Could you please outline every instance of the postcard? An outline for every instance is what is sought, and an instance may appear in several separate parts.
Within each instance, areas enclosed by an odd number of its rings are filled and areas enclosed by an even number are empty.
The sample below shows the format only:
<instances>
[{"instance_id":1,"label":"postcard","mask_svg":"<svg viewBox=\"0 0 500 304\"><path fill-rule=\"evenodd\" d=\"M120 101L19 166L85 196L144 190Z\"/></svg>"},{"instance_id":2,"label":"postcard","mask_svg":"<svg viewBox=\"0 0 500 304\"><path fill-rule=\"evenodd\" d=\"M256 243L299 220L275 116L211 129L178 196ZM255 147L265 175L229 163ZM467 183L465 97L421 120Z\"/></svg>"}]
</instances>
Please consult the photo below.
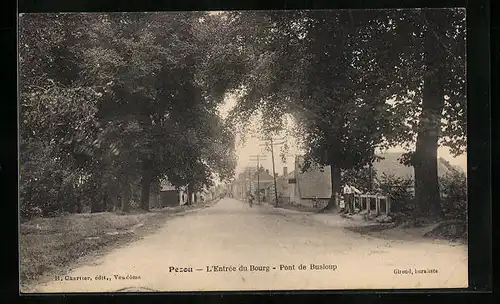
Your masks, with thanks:
<instances>
[{"instance_id":1,"label":"postcard","mask_svg":"<svg viewBox=\"0 0 500 304\"><path fill-rule=\"evenodd\" d=\"M467 182L466 9L228 11L20 14L19 19L19 198L20 288L22 293L338 290L468 288Z\"/></svg>"}]
</instances>

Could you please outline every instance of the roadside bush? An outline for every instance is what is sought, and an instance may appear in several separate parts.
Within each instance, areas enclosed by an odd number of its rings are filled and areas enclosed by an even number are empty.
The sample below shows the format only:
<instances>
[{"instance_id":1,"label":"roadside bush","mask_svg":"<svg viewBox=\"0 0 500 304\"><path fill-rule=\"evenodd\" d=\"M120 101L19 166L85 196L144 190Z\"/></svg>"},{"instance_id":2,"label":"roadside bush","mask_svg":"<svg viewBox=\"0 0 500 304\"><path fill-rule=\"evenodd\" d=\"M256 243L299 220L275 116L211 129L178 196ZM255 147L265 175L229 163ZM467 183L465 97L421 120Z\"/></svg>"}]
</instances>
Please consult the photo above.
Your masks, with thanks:
<instances>
[{"instance_id":1,"label":"roadside bush","mask_svg":"<svg viewBox=\"0 0 500 304\"><path fill-rule=\"evenodd\" d=\"M21 195L20 202L19 210L20 214L20 218L21 222L23 222L30 219L34 217L38 217L43 215L43 210L38 206L37 206L31 202L24 200L22 196Z\"/></svg>"},{"instance_id":2,"label":"roadside bush","mask_svg":"<svg viewBox=\"0 0 500 304\"><path fill-rule=\"evenodd\" d=\"M381 193L385 195L388 195L391 201L391 213L396 214L403 216L408 216L412 215L415 207L414 197L411 190L414 185L413 179L409 178L405 178L397 177L394 175L388 175L384 173L379 179L379 184L378 186Z\"/></svg>"},{"instance_id":3,"label":"roadside bush","mask_svg":"<svg viewBox=\"0 0 500 304\"><path fill-rule=\"evenodd\" d=\"M36 216L46 216L63 209L62 203L57 200L58 192L57 186L51 178L47 183L47 179L41 180L43 181L37 180L26 181L21 183L20 192L20 212L21 220L27 220ZM53 185L53 188L47 188Z\"/></svg>"},{"instance_id":4,"label":"roadside bush","mask_svg":"<svg viewBox=\"0 0 500 304\"><path fill-rule=\"evenodd\" d=\"M467 216L467 180L465 172L456 170L454 170L440 178L441 197L442 209L446 219L466 220Z\"/></svg>"}]
</instances>

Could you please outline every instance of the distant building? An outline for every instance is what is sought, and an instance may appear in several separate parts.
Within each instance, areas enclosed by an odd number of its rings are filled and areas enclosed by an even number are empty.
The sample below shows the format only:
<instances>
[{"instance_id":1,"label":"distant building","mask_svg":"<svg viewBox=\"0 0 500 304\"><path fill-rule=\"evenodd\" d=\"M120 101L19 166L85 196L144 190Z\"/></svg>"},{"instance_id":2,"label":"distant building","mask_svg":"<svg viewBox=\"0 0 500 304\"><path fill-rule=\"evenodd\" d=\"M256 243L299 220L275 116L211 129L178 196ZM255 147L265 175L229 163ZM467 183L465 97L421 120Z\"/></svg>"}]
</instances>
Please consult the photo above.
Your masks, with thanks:
<instances>
[{"instance_id":1,"label":"distant building","mask_svg":"<svg viewBox=\"0 0 500 304\"><path fill-rule=\"evenodd\" d=\"M307 205L312 204L313 198L326 203L332 196L331 176L331 170L330 166L323 166L313 163L307 171L302 172L302 167L304 164L304 156L296 156L294 166L295 170L288 174L285 169L282 176L278 178L278 192L283 201L289 201L298 204ZM398 162L403 153L384 153L380 155L383 159L373 163L373 169L375 173L374 186L377 187L380 182L383 174L390 175L401 178L413 178L414 174L413 167L409 167ZM462 170L449 164L445 159L438 158L438 174L441 178L453 170ZM409 191L413 191L412 187Z\"/></svg>"},{"instance_id":2,"label":"distant building","mask_svg":"<svg viewBox=\"0 0 500 304\"><path fill-rule=\"evenodd\" d=\"M295 171L289 172L288 171L288 167L283 167L283 171L282 175L277 178L277 182L278 196L280 201L284 203L289 203L292 199L294 192L294 188L295 184L293 182L295 179ZM291 181L292 183L289 182Z\"/></svg>"},{"instance_id":3,"label":"distant building","mask_svg":"<svg viewBox=\"0 0 500 304\"><path fill-rule=\"evenodd\" d=\"M289 173L287 167L284 167L282 175L276 174L276 181L278 200L286 202L292 201L298 203L305 201L311 201L315 198L322 199L330 199L331 193L329 166L324 169L316 170L316 167L305 173L301 173L297 168L303 164L303 158L299 156L295 162L295 170ZM233 182L231 187L234 198L245 199L248 192L256 193L259 188L261 195L261 200L265 202L269 202L274 200L275 193L274 188L274 178L268 169L260 168L259 173L256 168L247 167Z\"/></svg>"},{"instance_id":4,"label":"distant building","mask_svg":"<svg viewBox=\"0 0 500 304\"><path fill-rule=\"evenodd\" d=\"M244 171L240 173L236 179L233 182L230 188L232 192L233 197L240 199L247 199L247 194L251 191L255 196L260 189L261 198L265 201L270 199L271 195L274 195L274 180L269 170L262 167L258 171L256 167L247 167Z\"/></svg>"},{"instance_id":5,"label":"distant building","mask_svg":"<svg viewBox=\"0 0 500 304\"><path fill-rule=\"evenodd\" d=\"M293 172L293 178L289 178L289 185L286 189L292 203L304 205L312 205L314 199L326 203L331 197L331 190L332 192L331 181L330 166L322 166L315 164L313 164L303 173L304 160L305 160L303 156L296 156L294 165L295 169Z\"/></svg>"},{"instance_id":6,"label":"distant building","mask_svg":"<svg viewBox=\"0 0 500 304\"><path fill-rule=\"evenodd\" d=\"M252 177L253 192L257 193L257 191L260 191L262 201L269 201L274 194L274 180L268 169L261 167L259 171L254 173Z\"/></svg>"},{"instance_id":7,"label":"distant building","mask_svg":"<svg viewBox=\"0 0 500 304\"><path fill-rule=\"evenodd\" d=\"M239 173L236 179L234 180L231 188L233 197L240 199L246 199L246 197L249 190L250 192L251 186L251 177L254 172L256 172L256 168L251 167L247 167L243 172Z\"/></svg>"},{"instance_id":8,"label":"distant building","mask_svg":"<svg viewBox=\"0 0 500 304\"><path fill-rule=\"evenodd\" d=\"M167 207L173 207L182 205L186 204L188 199L186 189L184 186L179 188L175 187L167 181L164 181L161 185L161 189L159 195L160 208Z\"/></svg>"},{"instance_id":9,"label":"distant building","mask_svg":"<svg viewBox=\"0 0 500 304\"><path fill-rule=\"evenodd\" d=\"M278 196L279 200L285 202L291 202L295 204L312 205L315 199L323 203L328 202L332 195L331 176L331 171L330 166L323 166L316 164L312 164L309 169L303 172L304 156L296 156L294 163L294 171L288 172L288 167L284 167L282 174L277 176L276 181ZM272 175L269 171L262 168L259 173L259 183L257 183L257 168L253 167L248 167L234 180L230 188L234 197L241 199L246 199L246 194L250 191L255 194L258 186L265 200L272 200L274 197L274 181ZM403 153L385 153L378 155L384 158L372 164L375 174L374 183L375 189L381 181L383 174L390 175L401 178L413 178L414 174L413 168L402 165L399 160ZM438 175L442 177L453 170L462 170L452 166L445 160L439 157L438 162ZM414 191L411 187L410 191Z\"/></svg>"}]
</instances>

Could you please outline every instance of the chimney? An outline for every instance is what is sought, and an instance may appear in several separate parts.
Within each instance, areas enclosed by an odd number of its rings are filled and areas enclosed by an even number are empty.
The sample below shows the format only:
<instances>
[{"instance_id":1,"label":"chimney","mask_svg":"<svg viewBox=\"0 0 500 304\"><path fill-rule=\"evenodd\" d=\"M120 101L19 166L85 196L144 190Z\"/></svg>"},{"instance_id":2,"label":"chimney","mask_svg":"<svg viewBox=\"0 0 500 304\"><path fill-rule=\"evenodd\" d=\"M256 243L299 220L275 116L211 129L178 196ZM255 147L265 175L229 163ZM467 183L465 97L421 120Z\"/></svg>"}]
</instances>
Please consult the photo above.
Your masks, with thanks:
<instances>
[{"instance_id":1,"label":"chimney","mask_svg":"<svg viewBox=\"0 0 500 304\"><path fill-rule=\"evenodd\" d=\"M283 176L287 176L287 173L288 175L287 167L283 167Z\"/></svg>"}]
</instances>

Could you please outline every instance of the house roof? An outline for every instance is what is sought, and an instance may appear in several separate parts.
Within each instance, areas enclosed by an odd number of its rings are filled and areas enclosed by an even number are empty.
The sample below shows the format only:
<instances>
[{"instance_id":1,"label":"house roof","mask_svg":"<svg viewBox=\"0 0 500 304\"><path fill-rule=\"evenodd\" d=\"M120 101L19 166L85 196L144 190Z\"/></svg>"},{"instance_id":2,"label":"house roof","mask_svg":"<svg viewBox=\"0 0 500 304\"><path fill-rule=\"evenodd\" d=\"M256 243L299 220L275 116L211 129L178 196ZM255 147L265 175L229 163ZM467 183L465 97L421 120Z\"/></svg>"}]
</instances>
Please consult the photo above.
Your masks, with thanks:
<instances>
[{"instance_id":1,"label":"house roof","mask_svg":"<svg viewBox=\"0 0 500 304\"><path fill-rule=\"evenodd\" d=\"M187 186L183 186L177 187L173 185L166 179L165 179L161 181L160 185L161 189L160 191L164 191L181 190L185 190Z\"/></svg>"},{"instance_id":2,"label":"house roof","mask_svg":"<svg viewBox=\"0 0 500 304\"><path fill-rule=\"evenodd\" d=\"M300 194L302 198L311 198L316 196L319 198L329 198L331 195L331 185L330 166L326 166L312 165L306 172L302 173L299 167L303 165L304 161L304 157L299 155L296 159L295 171L290 172L296 175L298 188ZM382 175L382 174L391 175L402 178L413 178L414 174L413 167L409 167L404 165L399 162L399 159L402 155L402 153L392 152L379 154L379 156L385 158L374 163L373 167L379 179ZM438 162L438 175L443 176L455 170L461 170L461 169L453 166L443 159L439 157ZM294 173L298 171L298 175Z\"/></svg>"},{"instance_id":3,"label":"house roof","mask_svg":"<svg viewBox=\"0 0 500 304\"><path fill-rule=\"evenodd\" d=\"M384 158L380 160L373 163L373 167L377 174L377 177L380 178L384 173L387 175L393 175L400 178L413 178L414 174L414 169L410 166L406 166L400 163L399 160L403 153L391 152L387 153L383 153L378 155ZM438 175L443 176L451 171L453 166L449 165L445 159L439 158L438 161Z\"/></svg>"},{"instance_id":4,"label":"house roof","mask_svg":"<svg viewBox=\"0 0 500 304\"><path fill-rule=\"evenodd\" d=\"M273 176L265 171L261 171L259 175L258 176L256 171L253 175L253 179L256 180L257 180L257 176L258 177L260 181L264 182L269 181L274 181Z\"/></svg>"},{"instance_id":5,"label":"house roof","mask_svg":"<svg viewBox=\"0 0 500 304\"><path fill-rule=\"evenodd\" d=\"M169 191L176 190L176 186L175 188L171 183L167 181L163 181L161 184L161 190L159 191Z\"/></svg>"},{"instance_id":6,"label":"house roof","mask_svg":"<svg viewBox=\"0 0 500 304\"><path fill-rule=\"evenodd\" d=\"M257 168L253 167L247 167L242 171L244 172L239 173L238 176L237 180L242 181L244 181L254 176L257 170Z\"/></svg>"}]
</instances>

